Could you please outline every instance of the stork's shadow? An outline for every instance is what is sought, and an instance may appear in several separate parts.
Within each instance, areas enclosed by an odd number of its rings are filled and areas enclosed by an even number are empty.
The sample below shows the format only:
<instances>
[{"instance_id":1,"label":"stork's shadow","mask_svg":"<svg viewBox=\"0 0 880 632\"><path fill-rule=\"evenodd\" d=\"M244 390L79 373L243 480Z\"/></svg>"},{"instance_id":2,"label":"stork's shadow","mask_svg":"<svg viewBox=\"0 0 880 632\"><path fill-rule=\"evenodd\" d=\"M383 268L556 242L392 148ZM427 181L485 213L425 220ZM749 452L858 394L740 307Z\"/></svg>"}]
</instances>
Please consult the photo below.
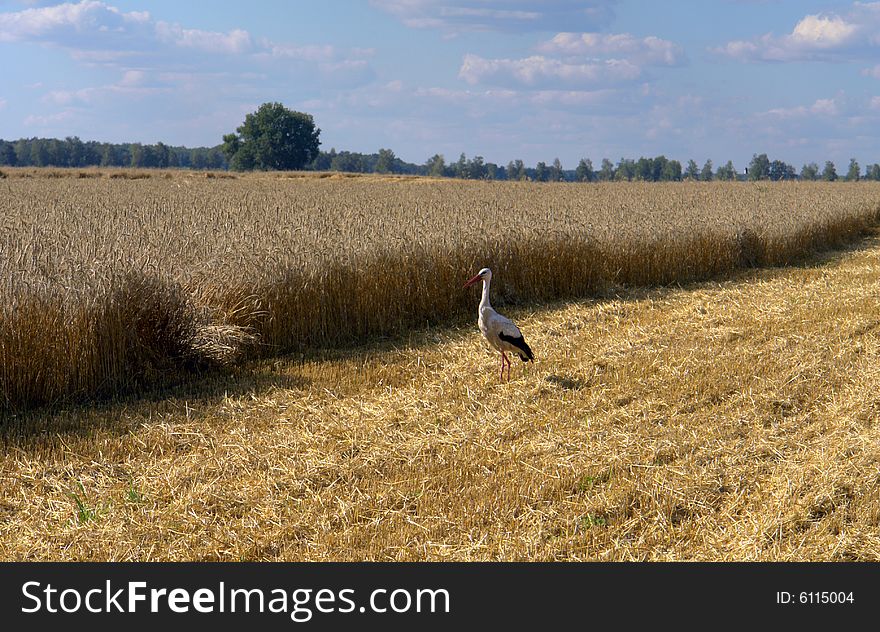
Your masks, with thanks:
<instances>
[{"instance_id":1,"label":"stork's shadow","mask_svg":"<svg viewBox=\"0 0 880 632\"><path fill-rule=\"evenodd\" d=\"M588 383L581 379L574 377L554 374L545 377L545 381L549 382L566 390L580 390L588 386Z\"/></svg>"}]
</instances>

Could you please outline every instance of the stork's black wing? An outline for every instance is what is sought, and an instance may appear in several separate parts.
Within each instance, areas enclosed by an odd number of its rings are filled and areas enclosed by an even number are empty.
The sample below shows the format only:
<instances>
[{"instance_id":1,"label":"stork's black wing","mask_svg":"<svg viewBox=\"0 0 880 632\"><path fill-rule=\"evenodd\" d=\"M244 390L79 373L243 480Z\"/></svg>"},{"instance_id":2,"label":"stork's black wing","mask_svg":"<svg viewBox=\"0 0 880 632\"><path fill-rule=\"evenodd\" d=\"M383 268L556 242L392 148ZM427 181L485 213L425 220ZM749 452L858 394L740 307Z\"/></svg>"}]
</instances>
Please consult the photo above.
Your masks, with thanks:
<instances>
[{"instance_id":1,"label":"stork's black wing","mask_svg":"<svg viewBox=\"0 0 880 632\"><path fill-rule=\"evenodd\" d=\"M508 335L503 332L499 332L499 337L501 340L510 344L520 350L518 353L522 361L526 362L534 360L534 356L532 351L522 336L517 337Z\"/></svg>"}]
</instances>

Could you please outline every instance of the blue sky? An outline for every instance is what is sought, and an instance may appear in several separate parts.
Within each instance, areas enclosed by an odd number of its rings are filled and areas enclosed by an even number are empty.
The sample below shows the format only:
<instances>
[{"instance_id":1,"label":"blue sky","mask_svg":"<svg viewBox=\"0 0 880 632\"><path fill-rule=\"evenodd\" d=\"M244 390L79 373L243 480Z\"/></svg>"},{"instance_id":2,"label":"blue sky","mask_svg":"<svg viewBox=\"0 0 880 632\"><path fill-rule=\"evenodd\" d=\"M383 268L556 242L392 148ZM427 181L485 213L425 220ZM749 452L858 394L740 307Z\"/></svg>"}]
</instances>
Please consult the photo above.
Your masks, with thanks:
<instances>
[{"instance_id":1,"label":"blue sky","mask_svg":"<svg viewBox=\"0 0 880 632\"><path fill-rule=\"evenodd\" d=\"M262 103L272 100L314 115L321 132L322 147L372 152L387 146L404 160L421 163L436 152L453 162L461 152L503 164L518 157L530 165L558 158L571 169L581 157L618 159L663 154L671 158L719 164L731 159L740 170L756 152L795 164L834 160L839 170L855 157L863 167L880 159L880 2L797 0L343 0L329 1L87 0L63 3L34 0L0 0L0 138L78 136L84 140L214 146Z\"/></svg>"}]
</instances>

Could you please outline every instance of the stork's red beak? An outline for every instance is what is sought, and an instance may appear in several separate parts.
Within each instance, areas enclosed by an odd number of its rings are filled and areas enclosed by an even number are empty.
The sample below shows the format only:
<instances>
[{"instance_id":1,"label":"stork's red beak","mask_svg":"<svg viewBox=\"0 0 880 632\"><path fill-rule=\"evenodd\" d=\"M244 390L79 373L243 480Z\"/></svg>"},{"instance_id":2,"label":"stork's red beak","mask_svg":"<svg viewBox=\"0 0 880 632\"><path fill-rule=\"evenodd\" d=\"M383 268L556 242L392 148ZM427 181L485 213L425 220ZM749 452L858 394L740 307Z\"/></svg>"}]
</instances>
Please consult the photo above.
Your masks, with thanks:
<instances>
[{"instance_id":1,"label":"stork's red beak","mask_svg":"<svg viewBox=\"0 0 880 632\"><path fill-rule=\"evenodd\" d=\"M474 284L480 280L481 280L481 275L477 274L467 282L464 286L465 288L469 287Z\"/></svg>"}]
</instances>

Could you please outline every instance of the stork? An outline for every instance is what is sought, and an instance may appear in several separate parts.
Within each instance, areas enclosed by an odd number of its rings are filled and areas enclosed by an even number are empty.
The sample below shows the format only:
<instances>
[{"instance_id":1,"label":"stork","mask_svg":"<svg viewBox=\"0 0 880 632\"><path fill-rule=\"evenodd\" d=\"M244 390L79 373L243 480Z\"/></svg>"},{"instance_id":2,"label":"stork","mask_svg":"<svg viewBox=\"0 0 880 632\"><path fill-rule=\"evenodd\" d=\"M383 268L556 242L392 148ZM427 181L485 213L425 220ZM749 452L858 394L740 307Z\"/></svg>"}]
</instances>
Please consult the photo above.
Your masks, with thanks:
<instances>
[{"instance_id":1,"label":"stork","mask_svg":"<svg viewBox=\"0 0 880 632\"><path fill-rule=\"evenodd\" d=\"M534 357L532 351L524 339L522 334L518 328L512 321L496 312L490 304L489 293L492 274L490 268L484 268L467 282L464 287L469 287L481 280L483 281L482 295L478 312L478 324L481 332L490 345L501 353L502 359L500 380L504 382L504 368L506 363L508 371L508 383L510 379L510 361L507 357L505 352L518 355L523 362L533 361Z\"/></svg>"}]
</instances>

